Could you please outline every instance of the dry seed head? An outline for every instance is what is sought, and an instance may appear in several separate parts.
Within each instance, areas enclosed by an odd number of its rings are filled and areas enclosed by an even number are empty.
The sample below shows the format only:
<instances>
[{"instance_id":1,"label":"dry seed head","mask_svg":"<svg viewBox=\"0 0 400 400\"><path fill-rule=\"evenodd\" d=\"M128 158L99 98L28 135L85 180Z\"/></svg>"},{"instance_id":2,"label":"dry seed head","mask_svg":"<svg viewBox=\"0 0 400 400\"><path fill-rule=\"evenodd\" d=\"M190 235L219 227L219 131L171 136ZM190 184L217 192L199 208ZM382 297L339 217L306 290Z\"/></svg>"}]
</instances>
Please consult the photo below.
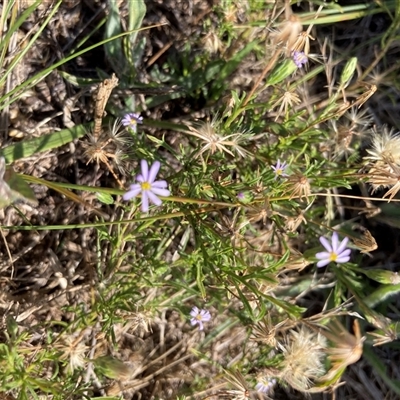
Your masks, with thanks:
<instances>
[{"instance_id":1,"label":"dry seed head","mask_svg":"<svg viewBox=\"0 0 400 400\"><path fill-rule=\"evenodd\" d=\"M271 217L273 214L273 212L269 203L266 199L263 203L249 206L248 210L246 214L250 222L255 223L261 221L262 221L263 225L267 225L267 219Z\"/></svg>"},{"instance_id":2,"label":"dry seed head","mask_svg":"<svg viewBox=\"0 0 400 400\"><path fill-rule=\"evenodd\" d=\"M111 142L111 139L102 140L102 138L98 138L93 135L89 133L87 135L88 141L82 142L82 146L85 150L83 155L88 159L88 163L95 161L97 163L108 163L108 153L106 149L107 145Z\"/></svg>"},{"instance_id":3,"label":"dry seed head","mask_svg":"<svg viewBox=\"0 0 400 400\"><path fill-rule=\"evenodd\" d=\"M286 193L290 193L290 199L297 198L301 200L304 196L308 199L311 194L311 187L309 181L307 177L300 173L296 173L289 176L287 180L288 188Z\"/></svg>"},{"instance_id":4,"label":"dry seed head","mask_svg":"<svg viewBox=\"0 0 400 400\"><path fill-rule=\"evenodd\" d=\"M247 382L244 377L239 371L235 370L233 371L225 370L224 373L225 373L224 377L227 382L236 389L224 391L224 394L230 395L229 399L236 400L250 400L250 393Z\"/></svg>"},{"instance_id":5,"label":"dry seed head","mask_svg":"<svg viewBox=\"0 0 400 400\"><path fill-rule=\"evenodd\" d=\"M302 25L299 18L290 12L291 15L287 18L287 20L280 24L279 30L275 36L274 34L273 40L274 44L279 45L277 44L282 44L286 45L287 51L287 55L290 55L294 46L298 39L299 34L302 32Z\"/></svg>"},{"instance_id":6,"label":"dry seed head","mask_svg":"<svg viewBox=\"0 0 400 400\"><path fill-rule=\"evenodd\" d=\"M321 381L329 381L336 377L338 372L339 371L358 361L362 355L365 338L361 336L360 328L357 320L354 321L354 335L348 332L346 328L337 320L333 320L328 326L328 329L321 330L321 332L333 345L326 350L331 364L331 368L326 375L320 378Z\"/></svg>"},{"instance_id":7,"label":"dry seed head","mask_svg":"<svg viewBox=\"0 0 400 400\"><path fill-rule=\"evenodd\" d=\"M400 137L399 132L395 134L393 129L389 131L387 127L383 127L382 132L379 132L375 129L373 130L372 135L371 144L372 148L366 150L369 156L363 158L371 162L375 162L380 161L387 164L393 163L394 164L400 165Z\"/></svg>"},{"instance_id":8,"label":"dry seed head","mask_svg":"<svg viewBox=\"0 0 400 400\"><path fill-rule=\"evenodd\" d=\"M353 124L357 126L357 130L358 134L363 134L367 131L364 129L368 127L371 125L372 121L372 116L368 113L368 109L364 109L360 111L357 107L353 107L345 113L344 117L348 119Z\"/></svg>"},{"instance_id":9,"label":"dry seed head","mask_svg":"<svg viewBox=\"0 0 400 400\"><path fill-rule=\"evenodd\" d=\"M281 321L279 324L273 325L270 315L269 315L259 322L254 326L252 339L256 341L264 343L272 347L277 347L278 343L276 339L276 335L280 328L288 322L288 320Z\"/></svg>"},{"instance_id":10,"label":"dry seed head","mask_svg":"<svg viewBox=\"0 0 400 400\"><path fill-rule=\"evenodd\" d=\"M320 377L325 371L323 361L325 357L325 351L326 343L323 337L319 334L313 332L304 326L298 331L291 330L285 339L284 344L279 344L279 347L282 351L284 358L280 365L281 369L279 377L287 382L291 386L297 390L302 391L306 391L310 388L312 381Z\"/></svg>"},{"instance_id":11,"label":"dry seed head","mask_svg":"<svg viewBox=\"0 0 400 400\"><path fill-rule=\"evenodd\" d=\"M394 322L388 318L387 318L380 314L376 313L376 315L372 315L373 319L371 322L374 326L378 327L381 330L367 333L374 337L373 342L373 346L377 346L397 340L398 336L397 331L398 333L398 322Z\"/></svg>"},{"instance_id":12,"label":"dry seed head","mask_svg":"<svg viewBox=\"0 0 400 400\"><path fill-rule=\"evenodd\" d=\"M110 123L109 129L106 133L109 138L110 138L112 143L118 148L126 148L131 145L133 141L132 138L127 131L127 130L122 124L122 120L118 118L119 119L116 119L112 125Z\"/></svg>"},{"instance_id":13,"label":"dry seed head","mask_svg":"<svg viewBox=\"0 0 400 400\"><path fill-rule=\"evenodd\" d=\"M373 189L372 193L379 189L391 187L391 189L387 191L383 197L384 198L388 197L390 202L400 189L400 166L395 165L390 163L385 165L383 162L378 162L371 167L367 175L368 179L368 183L370 183Z\"/></svg>"},{"instance_id":14,"label":"dry seed head","mask_svg":"<svg viewBox=\"0 0 400 400\"><path fill-rule=\"evenodd\" d=\"M196 128L191 126L187 127L190 129L187 133L200 139L205 143L201 149L195 154L196 158L208 151L211 155L218 151L227 153L233 157L235 156L234 151L240 156L244 157L250 153L238 144L246 140L246 134L241 132L232 134L225 136L216 132L218 125L215 118L212 122L207 122L199 124ZM228 149L229 146L232 149Z\"/></svg>"},{"instance_id":15,"label":"dry seed head","mask_svg":"<svg viewBox=\"0 0 400 400\"><path fill-rule=\"evenodd\" d=\"M298 257L290 257L286 263L285 264L285 270L294 270L301 271L309 265L311 264L311 262L304 258L300 256Z\"/></svg>"},{"instance_id":16,"label":"dry seed head","mask_svg":"<svg viewBox=\"0 0 400 400\"><path fill-rule=\"evenodd\" d=\"M152 315L148 312L136 312L132 318L132 327L133 331L137 331L138 330L147 333L151 332L151 326L153 319Z\"/></svg>"},{"instance_id":17,"label":"dry seed head","mask_svg":"<svg viewBox=\"0 0 400 400\"><path fill-rule=\"evenodd\" d=\"M60 357L61 360L70 360L68 365L67 370L72 373L76 368L80 368L84 367L86 363L85 358L85 354L88 350L88 348L82 341L82 335L76 338L69 336L64 339L65 345L60 345L59 347L62 353Z\"/></svg>"},{"instance_id":18,"label":"dry seed head","mask_svg":"<svg viewBox=\"0 0 400 400\"><path fill-rule=\"evenodd\" d=\"M349 122L341 123L340 125L334 120L330 120L330 124L335 134L335 140L334 157L337 158L350 153L354 152L354 149L350 147L355 133L352 126Z\"/></svg>"},{"instance_id":19,"label":"dry seed head","mask_svg":"<svg viewBox=\"0 0 400 400\"><path fill-rule=\"evenodd\" d=\"M299 33L299 34L296 41L293 45L294 46L290 49L292 53L293 52L295 51L302 52L302 50L307 57L309 55L310 47L310 40L316 40L308 33L310 32L306 31Z\"/></svg>"},{"instance_id":20,"label":"dry seed head","mask_svg":"<svg viewBox=\"0 0 400 400\"><path fill-rule=\"evenodd\" d=\"M210 31L202 40L202 42L206 51L211 54L215 54L216 53L223 50L223 46L224 47L222 42L218 36L214 31Z\"/></svg>"},{"instance_id":21,"label":"dry seed head","mask_svg":"<svg viewBox=\"0 0 400 400\"><path fill-rule=\"evenodd\" d=\"M288 232L296 232L299 227L302 223L307 224L307 221L302 211L300 211L297 216L285 216L286 221L285 222L285 226Z\"/></svg>"},{"instance_id":22,"label":"dry seed head","mask_svg":"<svg viewBox=\"0 0 400 400\"><path fill-rule=\"evenodd\" d=\"M361 251L361 253L368 253L377 249L379 247L378 246L375 239L370 232L366 228L360 238L353 237L352 240L354 245L358 247Z\"/></svg>"},{"instance_id":23,"label":"dry seed head","mask_svg":"<svg viewBox=\"0 0 400 400\"><path fill-rule=\"evenodd\" d=\"M289 110L293 109L294 105L297 105L301 103L301 100L297 93L294 92L294 88L293 91L288 90L284 92L282 96L271 106L271 109L275 108L278 105L280 105L275 121L277 120L282 113L283 111L285 115L286 115L288 111Z\"/></svg>"}]
</instances>

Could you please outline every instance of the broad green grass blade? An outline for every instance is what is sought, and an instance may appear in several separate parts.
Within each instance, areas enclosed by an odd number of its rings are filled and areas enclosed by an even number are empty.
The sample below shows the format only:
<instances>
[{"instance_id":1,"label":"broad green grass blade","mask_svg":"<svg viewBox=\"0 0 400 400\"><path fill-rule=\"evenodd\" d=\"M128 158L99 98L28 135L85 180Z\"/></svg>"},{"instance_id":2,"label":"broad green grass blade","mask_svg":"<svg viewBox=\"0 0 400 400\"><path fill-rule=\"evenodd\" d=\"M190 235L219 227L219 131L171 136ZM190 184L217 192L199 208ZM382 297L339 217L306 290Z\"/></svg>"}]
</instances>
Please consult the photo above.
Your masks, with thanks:
<instances>
[{"instance_id":1,"label":"broad green grass blade","mask_svg":"<svg viewBox=\"0 0 400 400\"><path fill-rule=\"evenodd\" d=\"M122 47L121 39L120 38L113 41L109 42L104 45L105 52L108 60L113 68L119 76L123 74L126 68L126 60L123 54ZM112 1L109 4L109 12L106 23L105 30L105 37L110 38L121 34L121 23L119 11L117 3L118 2ZM129 2L132 3L137 3L135 2Z\"/></svg>"},{"instance_id":2,"label":"broad green grass blade","mask_svg":"<svg viewBox=\"0 0 400 400\"><path fill-rule=\"evenodd\" d=\"M30 156L37 153L53 149L59 147L85 135L87 132L87 126L79 125L72 128L64 130L21 142L8 146L0 150L0 155L6 159L6 163L9 164L19 159Z\"/></svg>"}]
</instances>

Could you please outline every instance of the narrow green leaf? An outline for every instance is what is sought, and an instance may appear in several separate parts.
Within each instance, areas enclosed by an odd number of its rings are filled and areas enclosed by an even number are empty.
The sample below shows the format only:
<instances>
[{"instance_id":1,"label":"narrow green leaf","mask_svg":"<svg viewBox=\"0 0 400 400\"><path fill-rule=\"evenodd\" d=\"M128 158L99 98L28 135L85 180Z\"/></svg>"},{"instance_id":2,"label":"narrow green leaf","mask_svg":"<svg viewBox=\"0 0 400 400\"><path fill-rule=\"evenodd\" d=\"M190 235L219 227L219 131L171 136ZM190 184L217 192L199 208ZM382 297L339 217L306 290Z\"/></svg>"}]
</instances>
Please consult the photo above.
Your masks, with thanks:
<instances>
[{"instance_id":1,"label":"narrow green leaf","mask_svg":"<svg viewBox=\"0 0 400 400\"><path fill-rule=\"evenodd\" d=\"M392 296L399 295L400 291L400 284L396 284L398 285L383 285L376 290L371 294L364 299L365 304L369 307L373 308L380 303L386 300L390 297Z\"/></svg>"},{"instance_id":2,"label":"narrow green leaf","mask_svg":"<svg viewBox=\"0 0 400 400\"><path fill-rule=\"evenodd\" d=\"M97 199L104 204L105 204L109 205L114 204L114 200L112 196L111 195L107 193L101 192L96 194Z\"/></svg>"},{"instance_id":3,"label":"narrow green leaf","mask_svg":"<svg viewBox=\"0 0 400 400\"><path fill-rule=\"evenodd\" d=\"M266 85L274 85L282 81L296 71L297 67L293 60L291 58L285 60L281 63L276 66L271 73L267 78Z\"/></svg>"}]
</instances>

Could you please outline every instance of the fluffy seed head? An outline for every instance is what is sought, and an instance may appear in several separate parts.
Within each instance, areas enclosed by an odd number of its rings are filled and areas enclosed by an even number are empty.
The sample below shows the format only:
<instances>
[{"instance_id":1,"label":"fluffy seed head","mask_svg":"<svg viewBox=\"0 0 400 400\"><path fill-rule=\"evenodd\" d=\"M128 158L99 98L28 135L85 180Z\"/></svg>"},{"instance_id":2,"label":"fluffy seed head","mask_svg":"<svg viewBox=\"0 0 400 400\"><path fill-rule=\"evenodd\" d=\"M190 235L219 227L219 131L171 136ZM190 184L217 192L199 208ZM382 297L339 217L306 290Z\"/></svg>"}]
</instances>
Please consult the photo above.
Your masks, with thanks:
<instances>
[{"instance_id":1,"label":"fluffy seed head","mask_svg":"<svg viewBox=\"0 0 400 400\"><path fill-rule=\"evenodd\" d=\"M376 162L380 161L387 164L395 164L400 165L400 137L399 133L394 133L393 130L388 130L385 126L380 133L374 129L372 136L371 145L372 145L370 149L367 149L369 156L363 158L371 162Z\"/></svg>"},{"instance_id":2,"label":"fluffy seed head","mask_svg":"<svg viewBox=\"0 0 400 400\"><path fill-rule=\"evenodd\" d=\"M303 326L299 331L291 330L285 340L285 344L278 344L282 351L284 358L281 364L280 378L285 381L291 386L297 390L302 391L306 391L310 388L312 381L318 378L325 372L324 367L323 360L325 356L324 350L326 343L323 337L319 334L315 333Z\"/></svg>"}]
</instances>

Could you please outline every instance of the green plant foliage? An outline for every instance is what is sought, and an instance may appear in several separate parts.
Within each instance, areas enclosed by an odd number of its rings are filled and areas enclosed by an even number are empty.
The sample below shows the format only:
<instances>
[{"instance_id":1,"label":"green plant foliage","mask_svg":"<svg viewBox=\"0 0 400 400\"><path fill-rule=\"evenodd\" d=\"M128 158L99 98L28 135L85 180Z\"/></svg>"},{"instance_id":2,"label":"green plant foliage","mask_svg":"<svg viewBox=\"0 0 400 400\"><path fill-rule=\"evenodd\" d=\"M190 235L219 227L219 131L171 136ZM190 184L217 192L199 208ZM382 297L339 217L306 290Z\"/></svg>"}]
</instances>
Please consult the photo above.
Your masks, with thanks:
<instances>
[{"instance_id":1,"label":"green plant foliage","mask_svg":"<svg viewBox=\"0 0 400 400\"><path fill-rule=\"evenodd\" d=\"M372 392L382 391L382 398L395 398L400 393L396 367L400 282L396 260L399 222L400 136L382 122L400 126L387 94L395 101L400 96L396 58L400 13L398 1L345 5L314 0L299 2L224 1L216 2L123 2L98 0L97 5L56 1L51 7L41 1L27 2L5 1L0 10L0 102L2 138L0 153L0 210L1 222L0 305L0 399L64 399L177 398L297 398L335 391L337 398L364 398L363 379L355 385L345 385L349 371L353 380L367 374ZM380 17L375 33L365 21ZM386 237L379 237L383 225Z\"/></svg>"}]
</instances>

